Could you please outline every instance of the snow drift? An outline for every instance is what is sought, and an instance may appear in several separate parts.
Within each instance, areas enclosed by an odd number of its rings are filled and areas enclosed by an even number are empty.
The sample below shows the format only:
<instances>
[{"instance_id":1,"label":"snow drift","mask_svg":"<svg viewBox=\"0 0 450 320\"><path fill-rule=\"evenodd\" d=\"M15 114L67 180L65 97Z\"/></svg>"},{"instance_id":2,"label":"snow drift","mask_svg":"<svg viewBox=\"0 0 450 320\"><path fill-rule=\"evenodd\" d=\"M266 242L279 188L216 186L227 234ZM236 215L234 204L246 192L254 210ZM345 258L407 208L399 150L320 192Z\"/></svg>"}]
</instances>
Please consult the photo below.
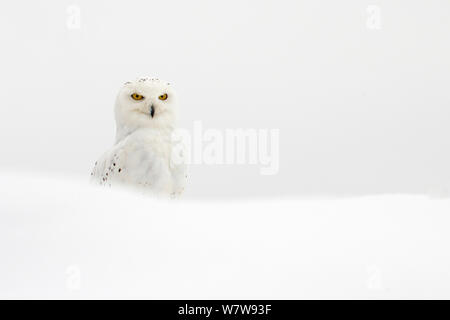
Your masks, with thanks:
<instances>
[{"instance_id":1,"label":"snow drift","mask_svg":"<svg viewBox=\"0 0 450 320\"><path fill-rule=\"evenodd\" d=\"M352 198L334 198L259 199L222 202L201 202L189 200L163 201L111 190L93 188L83 181L61 177L36 176L32 174L5 172L0 175L0 298L100 298L225 299L378 298L450 298L449 221L450 199L434 199L424 196L392 195Z\"/></svg>"}]
</instances>

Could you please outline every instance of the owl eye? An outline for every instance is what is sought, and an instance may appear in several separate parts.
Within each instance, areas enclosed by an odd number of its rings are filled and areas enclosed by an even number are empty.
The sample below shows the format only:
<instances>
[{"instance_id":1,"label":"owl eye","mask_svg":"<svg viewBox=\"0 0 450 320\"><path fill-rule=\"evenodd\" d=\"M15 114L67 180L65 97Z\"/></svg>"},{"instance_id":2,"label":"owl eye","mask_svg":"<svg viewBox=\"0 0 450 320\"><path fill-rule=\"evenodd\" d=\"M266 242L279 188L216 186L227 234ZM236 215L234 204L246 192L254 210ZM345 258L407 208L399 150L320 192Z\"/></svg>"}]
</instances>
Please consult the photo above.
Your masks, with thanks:
<instances>
[{"instance_id":1,"label":"owl eye","mask_svg":"<svg viewBox=\"0 0 450 320\"><path fill-rule=\"evenodd\" d=\"M167 94L162 94L164 95L160 95L159 98L161 100L165 100L169 97L168 96Z\"/></svg>"},{"instance_id":2,"label":"owl eye","mask_svg":"<svg viewBox=\"0 0 450 320\"><path fill-rule=\"evenodd\" d=\"M141 100L145 98L143 96L136 93L134 93L130 96L135 100Z\"/></svg>"}]
</instances>

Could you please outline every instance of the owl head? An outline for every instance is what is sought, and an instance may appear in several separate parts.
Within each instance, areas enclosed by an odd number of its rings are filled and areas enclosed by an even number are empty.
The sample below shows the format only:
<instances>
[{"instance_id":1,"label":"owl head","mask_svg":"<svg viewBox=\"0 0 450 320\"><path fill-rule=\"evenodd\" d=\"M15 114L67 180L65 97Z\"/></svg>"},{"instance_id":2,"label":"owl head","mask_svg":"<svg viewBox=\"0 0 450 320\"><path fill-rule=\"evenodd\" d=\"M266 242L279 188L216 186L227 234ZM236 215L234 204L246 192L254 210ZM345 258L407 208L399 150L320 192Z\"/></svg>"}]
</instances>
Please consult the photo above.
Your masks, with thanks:
<instances>
[{"instance_id":1,"label":"owl head","mask_svg":"<svg viewBox=\"0 0 450 320\"><path fill-rule=\"evenodd\" d=\"M156 78L142 77L132 81L126 82L120 90L116 98L115 113L118 135L126 135L140 128L151 128L165 130L173 130L176 122L176 96L175 92L169 83Z\"/></svg>"}]
</instances>

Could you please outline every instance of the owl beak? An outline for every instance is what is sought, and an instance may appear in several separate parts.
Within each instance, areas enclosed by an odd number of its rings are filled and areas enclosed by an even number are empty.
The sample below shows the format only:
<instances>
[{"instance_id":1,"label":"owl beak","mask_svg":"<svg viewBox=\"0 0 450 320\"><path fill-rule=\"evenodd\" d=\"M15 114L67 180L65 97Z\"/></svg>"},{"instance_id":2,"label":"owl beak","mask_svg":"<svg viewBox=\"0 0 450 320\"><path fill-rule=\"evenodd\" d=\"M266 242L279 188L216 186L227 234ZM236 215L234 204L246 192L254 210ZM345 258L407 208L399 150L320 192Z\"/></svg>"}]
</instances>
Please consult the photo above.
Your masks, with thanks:
<instances>
[{"instance_id":1,"label":"owl beak","mask_svg":"<svg viewBox=\"0 0 450 320\"><path fill-rule=\"evenodd\" d=\"M150 116L153 118L154 117L155 109L153 105L151 105L150 108Z\"/></svg>"}]
</instances>

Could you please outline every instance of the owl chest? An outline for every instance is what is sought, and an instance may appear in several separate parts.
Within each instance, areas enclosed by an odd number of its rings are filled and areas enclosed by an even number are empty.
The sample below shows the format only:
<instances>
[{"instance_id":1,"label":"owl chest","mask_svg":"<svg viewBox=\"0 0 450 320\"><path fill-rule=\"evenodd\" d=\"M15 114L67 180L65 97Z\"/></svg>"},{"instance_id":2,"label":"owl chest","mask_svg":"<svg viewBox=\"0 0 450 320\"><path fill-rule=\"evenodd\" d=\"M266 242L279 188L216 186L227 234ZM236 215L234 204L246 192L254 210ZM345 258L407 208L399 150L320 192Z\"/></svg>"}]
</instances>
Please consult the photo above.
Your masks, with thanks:
<instances>
[{"instance_id":1,"label":"owl chest","mask_svg":"<svg viewBox=\"0 0 450 320\"><path fill-rule=\"evenodd\" d=\"M169 164L170 154L170 144L158 137L152 137L154 138L138 139L129 140L123 147L124 154L127 167L131 170L136 171L148 170L152 167Z\"/></svg>"}]
</instances>

